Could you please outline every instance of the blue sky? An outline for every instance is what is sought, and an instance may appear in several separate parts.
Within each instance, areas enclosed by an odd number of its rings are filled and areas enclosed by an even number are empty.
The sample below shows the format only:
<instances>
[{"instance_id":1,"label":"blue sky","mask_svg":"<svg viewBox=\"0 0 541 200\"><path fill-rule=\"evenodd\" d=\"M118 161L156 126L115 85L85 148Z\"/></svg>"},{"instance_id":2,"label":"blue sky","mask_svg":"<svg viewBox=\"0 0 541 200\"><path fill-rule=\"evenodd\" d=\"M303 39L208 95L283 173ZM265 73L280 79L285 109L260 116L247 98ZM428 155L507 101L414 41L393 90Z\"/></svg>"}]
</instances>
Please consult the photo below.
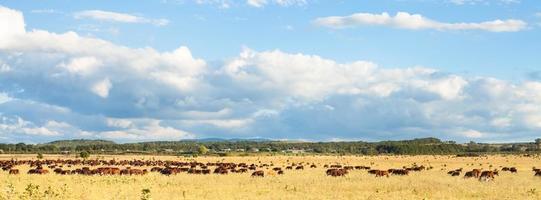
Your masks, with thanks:
<instances>
[{"instance_id":1,"label":"blue sky","mask_svg":"<svg viewBox=\"0 0 541 200\"><path fill-rule=\"evenodd\" d=\"M7 142L38 142L69 138L94 138L109 139L121 142L213 137L324 140L370 140L401 139L430 136L461 141L526 141L535 139L541 129L541 70L539 54L541 50L541 3L533 1L507 0L447 0L435 1L413 0L361 1L258 0L178 0L100 1L38 0L21 1L7 0L0 3L0 137Z\"/></svg>"}]
</instances>

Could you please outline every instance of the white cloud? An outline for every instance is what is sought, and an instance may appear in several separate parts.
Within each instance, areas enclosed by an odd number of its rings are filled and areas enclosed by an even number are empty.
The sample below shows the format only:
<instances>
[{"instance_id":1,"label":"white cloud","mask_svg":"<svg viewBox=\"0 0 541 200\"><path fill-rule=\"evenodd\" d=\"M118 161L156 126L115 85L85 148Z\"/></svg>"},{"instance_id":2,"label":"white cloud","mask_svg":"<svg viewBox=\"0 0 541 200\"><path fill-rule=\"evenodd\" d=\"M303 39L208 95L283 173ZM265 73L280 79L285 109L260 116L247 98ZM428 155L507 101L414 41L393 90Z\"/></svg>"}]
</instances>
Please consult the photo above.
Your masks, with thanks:
<instances>
[{"instance_id":1,"label":"white cloud","mask_svg":"<svg viewBox=\"0 0 541 200\"><path fill-rule=\"evenodd\" d=\"M107 21L125 23L145 23L152 24L158 26L166 26L170 22L166 19L151 19L133 15L124 13L113 12L109 11L97 10L84 10L86 11L81 11L74 14L75 19L82 19L86 18L91 19L103 21Z\"/></svg>"},{"instance_id":2,"label":"white cloud","mask_svg":"<svg viewBox=\"0 0 541 200\"><path fill-rule=\"evenodd\" d=\"M0 40L0 46L4 43L6 43L9 39L15 35L17 35L24 34L25 30L25 23L23 18L23 14L21 12L4 7L0 6L0 38L2 38L2 40Z\"/></svg>"},{"instance_id":3,"label":"white cloud","mask_svg":"<svg viewBox=\"0 0 541 200\"><path fill-rule=\"evenodd\" d=\"M4 61L0 60L0 73L3 73L11 71L11 67L7 64L2 62Z\"/></svg>"},{"instance_id":4,"label":"white cloud","mask_svg":"<svg viewBox=\"0 0 541 200\"><path fill-rule=\"evenodd\" d=\"M2 104L8 102L12 100L13 99L6 94L7 93L0 92L0 104Z\"/></svg>"},{"instance_id":5,"label":"white cloud","mask_svg":"<svg viewBox=\"0 0 541 200\"><path fill-rule=\"evenodd\" d=\"M30 11L31 13L42 14L54 14L61 13L61 12L54 9L35 9Z\"/></svg>"},{"instance_id":6,"label":"white cloud","mask_svg":"<svg viewBox=\"0 0 541 200\"><path fill-rule=\"evenodd\" d=\"M133 122L131 120L125 119L107 118L106 120L106 124L111 127L120 128L128 128L133 127Z\"/></svg>"},{"instance_id":7,"label":"white cloud","mask_svg":"<svg viewBox=\"0 0 541 200\"><path fill-rule=\"evenodd\" d=\"M87 75L93 72L99 67L103 65L103 63L99 60L94 57L78 57L80 58L75 58L71 59L68 63L62 63L58 66L66 68L67 71L71 73L76 74Z\"/></svg>"},{"instance_id":8,"label":"white cloud","mask_svg":"<svg viewBox=\"0 0 541 200\"><path fill-rule=\"evenodd\" d=\"M103 80L96 83L92 86L91 90L97 95L103 98L107 98L109 94L109 91L112 87L112 85L109 79L103 79Z\"/></svg>"},{"instance_id":9,"label":"white cloud","mask_svg":"<svg viewBox=\"0 0 541 200\"><path fill-rule=\"evenodd\" d=\"M38 126L31 122L25 120L20 117L9 117L3 116L0 112L0 132L5 135L6 134L23 134L27 135L50 136L58 136L63 134L62 132L68 125L54 121L48 121L42 126Z\"/></svg>"},{"instance_id":10,"label":"white cloud","mask_svg":"<svg viewBox=\"0 0 541 200\"><path fill-rule=\"evenodd\" d=\"M109 139L129 141L141 141L172 140L189 139L193 139L195 136L191 133L181 130L176 129L172 127L166 126L162 126L160 120L150 120L138 120L137 125L134 127L126 129L110 131L106 131L97 133L100 137L103 137Z\"/></svg>"},{"instance_id":11,"label":"white cloud","mask_svg":"<svg viewBox=\"0 0 541 200\"><path fill-rule=\"evenodd\" d=\"M256 7L263 7L268 4L271 3L275 4L279 6L291 6L295 5L300 6L307 4L307 1L305 0L246 0L246 3L251 6Z\"/></svg>"},{"instance_id":12,"label":"white cloud","mask_svg":"<svg viewBox=\"0 0 541 200\"><path fill-rule=\"evenodd\" d=\"M266 3L267 5L267 0L247 0L247 4L254 7L263 7Z\"/></svg>"},{"instance_id":13,"label":"white cloud","mask_svg":"<svg viewBox=\"0 0 541 200\"><path fill-rule=\"evenodd\" d=\"M370 25L385 26L403 29L419 30L424 29L433 29L442 31L457 30L478 30L494 32L515 32L523 30L527 27L527 23L521 20L512 19L502 20L495 20L476 23L463 22L453 23L439 22L422 16L418 14L410 14L406 12L398 12L395 16L391 16L387 13L381 13L383 14L358 13L347 16L335 16L318 18L313 22L318 25L333 28L341 28L361 26Z\"/></svg>"},{"instance_id":14,"label":"white cloud","mask_svg":"<svg viewBox=\"0 0 541 200\"><path fill-rule=\"evenodd\" d=\"M481 132L474 130L464 130L466 131L461 131L460 134L468 138L479 138L483 137L484 134Z\"/></svg>"}]
</instances>

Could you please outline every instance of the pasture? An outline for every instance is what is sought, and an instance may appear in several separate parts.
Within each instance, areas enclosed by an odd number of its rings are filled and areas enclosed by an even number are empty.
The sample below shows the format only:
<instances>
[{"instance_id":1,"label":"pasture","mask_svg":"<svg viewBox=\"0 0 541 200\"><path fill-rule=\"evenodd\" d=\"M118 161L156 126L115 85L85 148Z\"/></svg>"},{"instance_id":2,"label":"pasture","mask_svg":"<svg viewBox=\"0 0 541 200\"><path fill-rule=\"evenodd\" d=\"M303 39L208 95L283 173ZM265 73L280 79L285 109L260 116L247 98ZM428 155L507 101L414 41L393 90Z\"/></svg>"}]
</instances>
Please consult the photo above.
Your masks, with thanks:
<instances>
[{"instance_id":1,"label":"pasture","mask_svg":"<svg viewBox=\"0 0 541 200\"><path fill-rule=\"evenodd\" d=\"M91 166L59 164L53 167L43 164L43 169L48 170L48 174L27 174L28 170L37 168L28 164L16 165L11 169L18 169L20 174L9 174L8 170L0 172L0 199L171 199L541 199L541 177L535 176L532 167L541 167L541 157L510 156L467 157L445 156L292 156L204 157L191 158L168 156L101 156L92 156L89 160L119 161L124 160L132 161L136 160L151 163L159 161L174 161L184 163L199 163L209 167L210 174L190 174L184 171L173 175L164 175L158 171L150 171L154 167L164 167L159 164L155 166L133 166L116 164L112 166L121 169L146 169L148 173L141 175L91 175L71 174L65 175L57 174L53 170L60 167L64 170L73 170L85 167L92 169L107 166L103 164ZM366 169L349 169L347 175L335 177L325 174L331 165L352 166L364 166L379 170L398 169L405 167L422 166L427 168L420 171L411 171L406 175L394 175L377 177ZM254 164L256 169L241 173L216 174L212 172L218 167L209 163L244 163L248 166ZM498 175L491 181L481 181L477 178L464 178L464 173L472 169L499 170ZM37 160L35 155L0 155L1 161L18 160ZM45 155L44 160L75 160L75 157L52 155ZM458 176L450 176L448 172L462 167L462 173ZM516 167L517 173L501 171L502 167ZM252 177L253 171L263 171L264 177ZM284 173L280 174L272 170L279 166ZM200 164L193 169L203 168ZM301 165L305 169L295 169ZM285 169L290 165L293 169ZM311 168L312 163L316 168Z\"/></svg>"}]
</instances>

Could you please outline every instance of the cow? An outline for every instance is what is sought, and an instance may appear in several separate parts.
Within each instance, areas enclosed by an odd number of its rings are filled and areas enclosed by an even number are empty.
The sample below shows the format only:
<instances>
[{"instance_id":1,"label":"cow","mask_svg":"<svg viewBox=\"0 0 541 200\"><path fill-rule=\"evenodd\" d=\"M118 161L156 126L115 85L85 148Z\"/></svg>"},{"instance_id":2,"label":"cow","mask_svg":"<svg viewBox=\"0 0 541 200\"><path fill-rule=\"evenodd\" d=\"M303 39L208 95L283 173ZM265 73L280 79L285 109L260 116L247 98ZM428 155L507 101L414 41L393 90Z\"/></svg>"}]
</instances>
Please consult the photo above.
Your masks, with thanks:
<instances>
[{"instance_id":1,"label":"cow","mask_svg":"<svg viewBox=\"0 0 541 200\"><path fill-rule=\"evenodd\" d=\"M382 177L384 176L389 177L389 175L388 171L377 170L375 173L376 177Z\"/></svg>"},{"instance_id":2,"label":"cow","mask_svg":"<svg viewBox=\"0 0 541 200\"><path fill-rule=\"evenodd\" d=\"M494 175L498 175L498 172L496 171L483 171L479 177L479 181L487 181L494 180Z\"/></svg>"},{"instance_id":3,"label":"cow","mask_svg":"<svg viewBox=\"0 0 541 200\"><path fill-rule=\"evenodd\" d=\"M15 175L19 174L19 170L17 169L9 169L9 174Z\"/></svg>"},{"instance_id":4,"label":"cow","mask_svg":"<svg viewBox=\"0 0 541 200\"><path fill-rule=\"evenodd\" d=\"M518 171L516 167L512 167L508 169L510 170L509 171L512 173L517 173Z\"/></svg>"},{"instance_id":5,"label":"cow","mask_svg":"<svg viewBox=\"0 0 541 200\"><path fill-rule=\"evenodd\" d=\"M535 176L541 176L541 171L536 171L534 175Z\"/></svg>"},{"instance_id":6,"label":"cow","mask_svg":"<svg viewBox=\"0 0 541 200\"><path fill-rule=\"evenodd\" d=\"M260 171L254 171L251 176L252 177L264 177L264 171L258 170Z\"/></svg>"},{"instance_id":7,"label":"cow","mask_svg":"<svg viewBox=\"0 0 541 200\"><path fill-rule=\"evenodd\" d=\"M349 173L348 172L346 169L341 169L331 168L326 171L326 174L329 176L337 177L338 176L344 176Z\"/></svg>"},{"instance_id":8,"label":"cow","mask_svg":"<svg viewBox=\"0 0 541 200\"><path fill-rule=\"evenodd\" d=\"M460 176L460 173L462 172L458 171L451 171L453 172L449 175L454 176Z\"/></svg>"},{"instance_id":9,"label":"cow","mask_svg":"<svg viewBox=\"0 0 541 200\"><path fill-rule=\"evenodd\" d=\"M474 169L471 171L469 171L465 173L464 178L479 178L480 174L481 174L481 170L479 169Z\"/></svg>"},{"instance_id":10,"label":"cow","mask_svg":"<svg viewBox=\"0 0 541 200\"><path fill-rule=\"evenodd\" d=\"M30 169L28 172L28 174L48 174L49 172L48 170L40 168L36 168L38 169Z\"/></svg>"},{"instance_id":11,"label":"cow","mask_svg":"<svg viewBox=\"0 0 541 200\"><path fill-rule=\"evenodd\" d=\"M403 175L401 176L407 175L409 174L409 170L405 169L395 169L393 170L387 171L393 175Z\"/></svg>"}]
</instances>

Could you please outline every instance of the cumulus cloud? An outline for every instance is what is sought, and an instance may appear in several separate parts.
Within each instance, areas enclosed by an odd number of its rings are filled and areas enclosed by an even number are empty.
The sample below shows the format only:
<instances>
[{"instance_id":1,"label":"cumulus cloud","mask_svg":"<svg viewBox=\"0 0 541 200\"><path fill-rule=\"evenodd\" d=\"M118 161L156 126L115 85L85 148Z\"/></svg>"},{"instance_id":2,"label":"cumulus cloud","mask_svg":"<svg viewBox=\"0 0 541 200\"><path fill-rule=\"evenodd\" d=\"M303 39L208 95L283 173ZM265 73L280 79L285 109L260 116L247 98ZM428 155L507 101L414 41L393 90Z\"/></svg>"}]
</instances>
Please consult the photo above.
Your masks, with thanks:
<instances>
[{"instance_id":1,"label":"cumulus cloud","mask_svg":"<svg viewBox=\"0 0 541 200\"><path fill-rule=\"evenodd\" d=\"M86 10L75 13L74 16L77 19L90 19L102 21L106 21L124 23L145 23L152 24L158 26L165 26L169 24L169 20L165 19L151 19L124 13L115 12L99 10Z\"/></svg>"},{"instance_id":2,"label":"cumulus cloud","mask_svg":"<svg viewBox=\"0 0 541 200\"><path fill-rule=\"evenodd\" d=\"M378 26L385 26L402 29L418 30L427 29L431 29L443 31L456 30L477 30L493 32L515 32L523 30L527 27L527 23L521 20L512 19L502 20L499 19L490 21L478 22L479 23L463 22L453 23L441 22L427 18L419 14L412 14L405 12L399 12L394 16L389 15L389 14L385 12L380 14L364 13L358 13L347 16L334 16L318 18L313 22L317 25L332 28L341 28L363 26L369 25Z\"/></svg>"},{"instance_id":3,"label":"cumulus cloud","mask_svg":"<svg viewBox=\"0 0 541 200\"><path fill-rule=\"evenodd\" d=\"M386 68L369 61L340 62L320 56L286 52L278 50L260 51L245 48L236 56L216 65L209 66L204 60L195 58L187 47L161 52L151 48L129 48L100 39L82 36L74 32L54 33L43 30L26 31L21 13L4 7L0 12L1 20L9 19L11 24L19 24L20 30L0 28L0 66L5 65L10 69L0 72L0 136L13 142L24 141L40 142L60 138L103 138L121 141L173 140L202 137L230 137L302 138L314 140L326 140L334 138L353 138L367 140L396 139L433 136L445 139L468 140L513 140L518 137L532 139L541 131L541 83L537 81L512 82L488 77L467 77L423 67L399 68Z\"/></svg>"}]
</instances>

